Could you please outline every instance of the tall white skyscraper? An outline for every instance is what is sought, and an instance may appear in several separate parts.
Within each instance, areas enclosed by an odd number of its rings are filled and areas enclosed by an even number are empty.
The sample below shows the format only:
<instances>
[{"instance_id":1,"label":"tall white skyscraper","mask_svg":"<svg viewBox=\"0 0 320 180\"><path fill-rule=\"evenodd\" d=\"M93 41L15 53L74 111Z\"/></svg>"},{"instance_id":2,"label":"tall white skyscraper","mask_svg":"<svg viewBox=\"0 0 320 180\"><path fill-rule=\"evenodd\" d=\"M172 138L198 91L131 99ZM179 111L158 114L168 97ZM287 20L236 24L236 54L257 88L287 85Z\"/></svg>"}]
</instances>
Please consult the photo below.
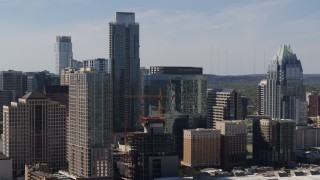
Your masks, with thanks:
<instances>
[{"instance_id":1,"label":"tall white skyscraper","mask_svg":"<svg viewBox=\"0 0 320 180\"><path fill-rule=\"evenodd\" d=\"M263 80L262 79L258 85L257 103L258 107L257 106L258 114L259 115L264 115L265 103L265 97L266 89L267 81L268 80L264 79Z\"/></svg>"},{"instance_id":2,"label":"tall white skyscraper","mask_svg":"<svg viewBox=\"0 0 320 180\"><path fill-rule=\"evenodd\" d=\"M72 49L71 37L69 36L56 36L55 52L56 56L56 74L60 74L61 69L65 68L66 67L72 67L73 54Z\"/></svg>"},{"instance_id":3,"label":"tall white skyscraper","mask_svg":"<svg viewBox=\"0 0 320 180\"><path fill-rule=\"evenodd\" d=\"M290 119L295 120L297 125L306 125L307 116L306 112L307 106L305 99L305 88L303 84L303 71L300 60L298 60L296 54L293 53L291 47L286 45L284 45L279 48L277 52L274 56L272 62L269 66L267 76L266 96L266 100L265 115L273 119Z\"/></svg>"},{"instance_id":4,"label":"tall white skyscraper","mask_svg":"<svg viewBox=\"0 0 320 180\"><path fill-rule=\"evenodd\" d=\"M69 172L79 178L112 179L113 174L113 167L111 151L112 131L112 92L110 75L103 72L99 72L93 68L81 68L80 70L70 74L69 97L69 116L67 133L68 151L67 156Z\"/></svg>"}]
</instances>

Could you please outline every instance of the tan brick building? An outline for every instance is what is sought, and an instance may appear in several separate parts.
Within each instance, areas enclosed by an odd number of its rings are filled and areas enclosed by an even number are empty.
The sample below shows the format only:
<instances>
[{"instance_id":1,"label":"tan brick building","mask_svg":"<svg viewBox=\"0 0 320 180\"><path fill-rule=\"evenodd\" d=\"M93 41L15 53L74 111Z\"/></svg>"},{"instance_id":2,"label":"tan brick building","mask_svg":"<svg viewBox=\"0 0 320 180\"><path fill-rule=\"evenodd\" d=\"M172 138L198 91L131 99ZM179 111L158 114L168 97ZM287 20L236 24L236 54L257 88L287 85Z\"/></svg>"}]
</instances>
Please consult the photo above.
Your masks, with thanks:
<instances>
[{"instance_id":1,"label":"tan brick building","mask_svg":"<svg viewBox=\"0 0 320 180\"><path fill-rule=\"evenodd\" d=\"M246 156L247 134L247 129L245 121L239 120L221 121L216 122L216 129L221 131L221 164L222 168L227 170L231 169L236 166L241 166L246 164Z\"/></svg>"},{"instance_id":2,"label":"tan brick building","mask_svg":"<svg viewBox=\"0 0 320 180\"><path fill-rule=\"evenodd\" d=\"M211 129L202 129L198 128L200 129L192 129L184 130L183 159L182 164L186 166L193 167L205 167L216 166L220 165L220 132L219 130Z\"/></svg>"}]
</instances>

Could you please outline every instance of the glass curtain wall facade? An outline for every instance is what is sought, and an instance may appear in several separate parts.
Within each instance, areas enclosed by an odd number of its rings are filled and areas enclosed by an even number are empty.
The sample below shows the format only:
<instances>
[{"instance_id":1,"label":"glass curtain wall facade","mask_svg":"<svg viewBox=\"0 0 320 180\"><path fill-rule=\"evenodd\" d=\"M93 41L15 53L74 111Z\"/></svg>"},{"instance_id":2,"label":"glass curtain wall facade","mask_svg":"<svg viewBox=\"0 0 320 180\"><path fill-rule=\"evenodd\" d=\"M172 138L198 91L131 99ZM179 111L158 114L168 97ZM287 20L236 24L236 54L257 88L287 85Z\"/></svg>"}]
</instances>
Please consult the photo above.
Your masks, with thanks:
<instances>
[{"instance_id":1,"label":"glass curtain wall facade","mask_svg":"<svg viewBox=\"0 0 320 180\"><path fill-rule=\"evenodd\" d=\"M266 93L265 97L266 99L266 103L264 115L271 117L273 119L294 119L297 125L305 125L307 117L307 104L305 100L305 88L303 84L303 71L300 60L298 60L296 54L294 54L290 46L284 45L279 48L277 52L274 56L272 62L268 68L267 78Z\"/></svg>"},{"instance_id":2,"label":"glass curtain wall facade","mask_svg":"<svg viewBox=\"0 0 320 180\"><path fill-rule=\"evenodd\" d=\"M111 62L111 71L113 83L113 97L114 101L113 108L113 129L115 132L134 131L139 125L139 115L140 113L139 98L133 97L139 94L140 65L139 50L139 24L135 22L135 13L116 12L114 16L114 21L109 23L109 58Z\"/></svg>"}]
</instances>

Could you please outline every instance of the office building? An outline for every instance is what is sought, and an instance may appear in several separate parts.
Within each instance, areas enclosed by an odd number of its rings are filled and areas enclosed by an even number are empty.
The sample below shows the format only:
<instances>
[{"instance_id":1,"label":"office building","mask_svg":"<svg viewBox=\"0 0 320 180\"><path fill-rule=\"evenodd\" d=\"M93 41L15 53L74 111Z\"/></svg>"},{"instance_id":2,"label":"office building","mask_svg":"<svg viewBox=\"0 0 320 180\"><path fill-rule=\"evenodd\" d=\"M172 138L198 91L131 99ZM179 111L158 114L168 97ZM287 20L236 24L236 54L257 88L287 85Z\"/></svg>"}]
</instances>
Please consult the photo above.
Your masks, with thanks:
<instances>
[{"instance_id":1,"label":"office building","mask_svg":"<svg viewBox=\"0 0 320 180\"><path fill-rule=\"evenodd\" d=\"M221 167L226 170L230 170L234 167L241 166L245 166L246 164L247 139L247 126L245 122L246 121L238 120L234 120L236 121L229 120L231 121L220 121L216 122L216 130L220 130L221 136L221 145L220 143L221 149Z\"/></svg>"},{"instance_id":2,"label":"office building","mask_svg":"<svg viewBox=\"0 0 320 180\"><path fill-rule=\"evenodd\" d=\"M13 169L16 175L19 175L24 169L26 163L47 162L53 169L57 169L66 167L66 143L65 139L66 133L65 125L66 117L66 107L56 102L51 100L41 93L35 92L31 92L20 98L18 102L12 102L10 106L3 106L3 152L5 155L13 160Z\"/></svg>"},{"instance_id":3,"label":"office building","mask_svg":"<svg viewBox=\"0 0 320 180\"><path fill-rule=\"evenodd\" d=\"M241 95L233 89L229 89L225 88L226 89L213 89L208 91L207 106L207 127L210 128L214 128L216 123L216 122L220 121L229 120L243 120L244 115L243 112L244 106L243 108L243 103Z\"/></svg>"},{"instance_id":4,"label":"office building","mask_svg":"<svg viewBox=\"0 0 320 180\"><path fill-rule=\"evenodd\" d=\"M179 162L178 157L175 151L175 144L174 140L173 135L168 133L164 133L165 127L165 123L163 118L145 118L141 120L143 121L144 133L135 133L131 138L131 153L130 151L132 162L132 179L137 180L145 180L157 178L174 177L178 176L178 170Z\"/></svg>"},{"instance_id":5,"label":"office building","mask_svg":"<svg viewBox=\"0 0 320 180\"><path fill-rule=\"evenodd\" d=\"M13 92L14 100L16 101L24 95L26 91L26 76L23 72L19 71L16 71L11 70L7 71L0 71L0 90L5 91L11 91Z\"/></svg>"},{"instance_id":6,"label":"office building","mask_svg":"<svg viewBox=\"0 0 320 180\"><path fill-rule=\"evenodd\" d=\"M202 128L206 126L206 99L207 95L206 91L207 87L207 80L205 76L201 74L202 72L202 68L183 67L150 67L150 72L154 72L149 75L145 76L145 84L144 93L148 95L157 95L161 91L163 96L162 101L162 107L163 113L171 112L176 111L182 114L189 116L189 120L190 128ZM148 116L150 114L149 109L156 107L158 103L158 99L145 99L144 104L145 110ZM196 75L193 71L189 71L189 69L193 70L196 69Z\"/></svg>"},{"instance_id":7,"label":"office building","mask_svg":"<svg viewBox=\"0 0 320 180\"><path fill-rule=\"evenodd\" d=\"M192 167L205 167L220 166L220 130L210 129L205 129L199 128L197 129L192 129L184 130L183 154L183 158L182 165Z\"/></svg>"},{"instance_id":8,"label":"office building","mask_svg":"<svg viewBox=\"0 0 320 180\"><path fill-rule=\"evenodd\" d=\"M13 177L12 170L13 172L12 165L12 159L9 158L4 155L5 154L0 153L0 175L1 179L8 180L14 179L13 178Z\"/></svg>"},{"instance_id":9,"label":"office building","mask_svg":"<svg viewBox=\"0 0 320 180\"><path fill-rule=\"evenodd\" d=\"M116 12L114 15L114 20L109 23L109 59L111 62L111 69L113 85L113 97L114 101L113 108L113 129L115 132L132 131L138 126L140 126L139 120L140 110L138 98L128 98L128 96L135 96L139 94L139 78L140 74L139 37L139 24L135 22L135 14L131 12Z\"/></svg>"},{"instance_id":10,"label":"office building","mask_svg":"<svg viewBox=\"0 0 320 180\"><path fill-rule=\"evenodd\" d=\"M0 90L0 122L2 122L3 116L3 106L5 105L9 105L13 100L14 102L14 95L13 91L8 90L6 91ZM2 128L1 127L0 132L2 132Z\"/></svg>"},{"instance_id":11,"label":"office building","mask_svg":"<svg viewBox=\"0 0 320 180\"><path fill-rule=\"evenodd\" d=\"M308 97L309 102L308 109L308 117L315 117L320 116L320 95L318 94L312 94Z\"/></svg>"},{"instance_id":12,"label":"office building","mask_svg":"<svg viewBox=\"0 0 320 180\"><path fill-rule=\"evenodd\" d=\"M112 85L110 75L102 72L98 72L92 68L83 68L70 74L69 97L69 118L67 134L68 149L67 156L69 173L77 177L81 178L112 179L113 173L111 149L112 133Z\"/></svg>"},{"instance_id":13,"label":"office building","mask_svg":"<svg viewBox=\"0 0 320 180\"><path fill-rule=\"evenodd\" d=\"M265 109L264 111L265 107L265 101L266 101L265 97L267 81L268 80L264 79L262 80L261 80L258 86L257 103L257 114L260 115L264 115Z\"/></svg>"},{"instance_id":14,"label":"office building","mask_svg":"<svg viewBox=\"0 0 320 180\"><path fill-rule=\"evenodd\" d=\"M266 91L265 96L266 104L265 108L264 115L268 116L273 119L291 119L295 120L297 125L307 125L307 104L305 100L305 88L303 84L303 71L300 60L298 60L296 54L294 54L290 46L284 45L279 48L277 52L274 56L272 61L268 68L267 79Z\"/></svg>"},{"instance_id":15,"label":"office building","mask_svg":"<svg viewBox=\"0 0 320 180\"><path fill-rule=\"evenodd\" d=\"M100 72L110 73L110 65L108 60L103 58L96 58L98 59L83 60L83 67L86 68L94 68Z\"/></svg>"},{"instance_id":16,"label":"office building","mask_svg":"<svg viewBox=\"0 0 320 180\"><path fill-rule=\"evenodd\" d=\"M62 69L67 67L71 67L71 62L73 58L72 45L70 36L56 36L55 50L56 68L56 74L60 74L60 73Z\"/></svg>"},{"instance_id":17,"label":"office building","mask_svg":"<svg viewBox=\"0 0 320 180\"><path fill-rule=\"evenodd\" d=\"M298 126L296 127L295 136L295 145L296 149L305 150L305 149L309 149L313 147L319 147L320 145L320 128L315 128L311 126Z\"/></svg>"},{"instance_id":18,"label":"office building","mask_svg":"<svg viewBox=\"0 0 320 180\"><path fill-rule=\"evenodd\" d=\"M253 121L253 159L257 165L264 165L276 167L292 167L295 163L295 130L296 126L295 121L291 120L280 120L262 119Z\"/></svg>"}]
</instances>

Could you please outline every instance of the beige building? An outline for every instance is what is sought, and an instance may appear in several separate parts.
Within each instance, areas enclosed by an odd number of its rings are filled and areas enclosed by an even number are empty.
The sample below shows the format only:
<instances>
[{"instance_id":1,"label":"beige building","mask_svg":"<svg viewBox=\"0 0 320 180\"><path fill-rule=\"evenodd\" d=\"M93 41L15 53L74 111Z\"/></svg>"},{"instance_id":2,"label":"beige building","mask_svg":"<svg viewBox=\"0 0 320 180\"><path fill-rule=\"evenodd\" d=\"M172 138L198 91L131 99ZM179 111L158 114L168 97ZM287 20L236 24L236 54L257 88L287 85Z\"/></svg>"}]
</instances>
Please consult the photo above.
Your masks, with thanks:
<instances>
[{"instance_id":1,"label":"beige building","mask_svg":"<svg viewBox=\"0 0 320 180\"><path fill-rule=\"evenodd\" d=\"M216 129L221 131L221 164L222 168L226 169L227 170L231 169L236 166L239 166L246 165L246 157L247 135L247 127L245 121L241 120L230 120L226 121L220 121L216 122Z\"/></svg>"},{"instance_id":2,"label":"beige building","mask_svg":"<svg viewBox=\"0 0 320 180\"><path fill-rule=\"evenodd\" d=\"M25 167L25 164L41 162L46 162L54 169L66 167L66 138L65 140L66 132L65 126L66 116L66 107L56 102L51 100L41 93L31 92L20 98L18 102L12 102L10 106L4 106L3 109L4 116L3 117L3 152L5 155L13 160L13 168L14 174L21 174Z\"/></svg>"},{"instance_id":3,"label":"beige building","mask_svg":"<svg viewBox=\"0 0 320 180\"><path fill-rule=\"evenodd\" d=\"M297 126L296 133L296 149L308 149L312 147L319 147L320 145L320 128L315 128L308 126Z\"/></svg>"},{"instance_id":4,"label":"beige building","mask_svg":"<svg viewBox=\"0 0 320 180\"><path fill-rule=\"evenodd\" d=\"M220 132L219 130L211 129L202 129L198 128L200 129L192 129L184 130L183 157L183 159L182 164L186 166L193 167L209 167L216 166L220 165Z\"/></svg>"},{"instance_id":5,"label":"beige building","mask_svg":"<svg viewBox=\"0 0 320 180\"><path fill-rule=\"evenodd\" d=\"M82 68L70 75L69 96L69 110L68 137L68 163L69 173L77 177L85 178L106 179L111 179L113 175L113 165L111 152L112 130L112 96L110 75L102 72L98 72L94 69L87 68L87 69Z\"/></svg>"},{"instance_id":6,"label":"beige building","mask_svg":"<svg viewBox=\"0 0 320 180\"><path fill-rule=\"evenodd\" d=\"M61 69L60 74L60 85L63 86L69 86L70 82L70 75L76 72L78 70L68 67Z\"/></svg>"}]
</instances>

